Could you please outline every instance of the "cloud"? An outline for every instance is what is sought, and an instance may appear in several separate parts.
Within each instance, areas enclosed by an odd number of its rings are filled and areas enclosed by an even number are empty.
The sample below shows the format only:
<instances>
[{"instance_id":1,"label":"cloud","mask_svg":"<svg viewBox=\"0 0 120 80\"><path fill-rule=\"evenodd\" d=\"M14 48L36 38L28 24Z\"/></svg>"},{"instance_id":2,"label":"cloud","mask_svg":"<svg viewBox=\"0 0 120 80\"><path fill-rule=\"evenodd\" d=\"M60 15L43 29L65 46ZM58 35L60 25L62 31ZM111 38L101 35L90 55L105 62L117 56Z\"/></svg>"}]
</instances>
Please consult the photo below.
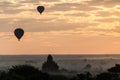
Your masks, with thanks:
<instances>
[{"instance_id":1,"label":"cloud","mask_svg":"<svg viewBox=\"0 0 120 80\"><path fill-rule=\"evenodd\" d=\"M74 13L71 13L67 14L69 13L65 14L65 16L70 16L79 17L80 16L85 17L89 17L90 15L86 13L82 12L78 12Z\"/></svg>"},{"instance_id":2,"label":"cloud","mask_svg":"<svg viewBox=\"0 0 120 80\"><path fill-rule=\"evenodd\" d=\"M103 18L105 19L101 18L103 19L97 19L96 21L100 22L107 23L119 22L120 20L120 18Z\"/></svg>"},{"instance_id":3,"label":"cloud","mask_svg":"<svg viewBox=\"0 0 120 80\"><path fill-rule=\"evenodd\" d=\"M108 25L111 27L116 27L115 23L119 21L120 12L119 7L119 5L120 1L118 0L77 0L55 0L41 0L43 1L35 0L11 0L13 1L5 0L1 0L0 3L0 17L1 15L0 24L1 24L0 31L13 31L15 28L20 27L24 28L27 31L36 32L34 31L41 32L59 31L63 31L74 30L79 29L79 31L86 29L86 33L90 31L88 30L92 31L88 28L94 29L96 26L96 29L110 29L106 26ZM43 5L45 6L45 10L43 14L41 15L40 16L36 9L36 7L39 5ZM112 22L112 26L111 24Z\"/></svg>"},{"instance_id":4,"label":"cloud","mask_svg":"<svg viewBox=\"0 0 120 80\"><path fill-rule=\"evenodd\" d=\"M109 11L98 11L96 15L96 16L105 17L109 17L114 16L119 17L120 16L120 12L118 11L111 11L113 12Z\"/></svg>"},{"instance_id":5,"label":"cloud","mask_svg":"<svg viewBox=\"0 0 120 80\"><path fill-rule=\"evenodd\" d=\"M37 32L35 31L42 32L56 31L61 31L70 30L77 29L75 28L82 27L83 28L89 26L90 24L83 23L79 24L74 24L68 23L60 24L64 22L64 20L63 20L56 22L50 22L51 20L50 18L46 24L46 21L41 21L43 20L34 22L34 20L29 21L31 20L27 21L28 20L25 21L25 20L21 22L19 20L18 24L22 24L21 23L25 22L23 28L27 31L28 31Z\"/></svg>"},{"instance_id":6,"label":"cloud","mask_svg":"<svg viewBox=\"0 0 120 80\"><path fill-rule=\"evenodd\" d=\"M60 2L60 0L43 0L43 2Z\"/></svg>"},{"instance_id":7,"label":"cloud","mask_svg":"<svg viewBox=\"0 0 120 80\"><path fill-rule=\"evenodd\" d=\"M75 3L57 3L59 4L54 4L54 6L51 6L48 11L53 11L51 12L56 11L64 11L62 12L67 11L75 10L80 11L86 11L99 10L99 8L90 6L85 5L87 4Z\"/></svg>"},{"instance_id":8,"label":"cloud","mask_svg":"<svg viewBox=\"0 0 120 80\"><path fill-rule=\"evenodd\" d=\"M19 1L19 3L37 3L41 0L21 0L23 1Z\"/></svg>"},{"instance_id":9,"label":"cloud","mask_svg":"<svg viewBox=\"0 0 120 80\"><path fill-rule=\"evenodd\" d=\"M89 0L91 1L86 1L84 2L88 3L89 6L105 6L103 7L111 8L117 5L120 5L120 1L118 0Z\"/></svg>"}]
</instances>

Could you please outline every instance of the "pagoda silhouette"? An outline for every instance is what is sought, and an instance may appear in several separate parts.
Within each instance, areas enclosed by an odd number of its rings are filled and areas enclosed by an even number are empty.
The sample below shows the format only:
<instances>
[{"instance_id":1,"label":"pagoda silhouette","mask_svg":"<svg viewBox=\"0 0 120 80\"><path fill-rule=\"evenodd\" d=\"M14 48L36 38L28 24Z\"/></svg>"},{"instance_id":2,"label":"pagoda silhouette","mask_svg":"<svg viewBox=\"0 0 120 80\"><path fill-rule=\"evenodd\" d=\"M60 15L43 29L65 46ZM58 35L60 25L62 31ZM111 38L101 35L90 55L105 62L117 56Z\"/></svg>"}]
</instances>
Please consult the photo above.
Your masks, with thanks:
<instances>
[{"instance_id":1,"label":"pagoda silhouette","mask_svg":"<svg viewBox=\"0 0 120 80\"><path fill-rule=\"evenodd\" d=\"M47 61L43 63L42 67L42 71L47 72L55 72L59 71L59 67L57 63L54 61L52 56L50 55L48 55L47 60Z\"/></svg>"}]
</instances>

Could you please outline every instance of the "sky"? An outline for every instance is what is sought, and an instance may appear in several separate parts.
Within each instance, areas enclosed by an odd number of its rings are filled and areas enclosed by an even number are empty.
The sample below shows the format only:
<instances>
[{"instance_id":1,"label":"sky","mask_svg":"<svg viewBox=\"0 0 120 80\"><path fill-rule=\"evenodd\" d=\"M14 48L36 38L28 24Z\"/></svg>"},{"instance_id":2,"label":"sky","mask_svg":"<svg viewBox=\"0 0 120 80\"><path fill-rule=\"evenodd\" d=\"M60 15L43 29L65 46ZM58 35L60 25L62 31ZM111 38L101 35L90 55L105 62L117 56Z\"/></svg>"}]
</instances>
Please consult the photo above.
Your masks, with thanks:
<instances>
[{"instance_id":1,"label":"sky","mask_svg":"<svg viewBox=\"0 0 120 80\"><path fill-rule=\"evenodd\" d=\"M120 0L0 0L0 55L14 55L33 54L31 55L38 54L120 54ZM20 28L24 29L25 33L21 40L22 41L18 41L13 32L16 28ZM38 7L36 6L44 6L45 8L44 12L40 15L36 8Z\"/></svg>"}]
</instances>

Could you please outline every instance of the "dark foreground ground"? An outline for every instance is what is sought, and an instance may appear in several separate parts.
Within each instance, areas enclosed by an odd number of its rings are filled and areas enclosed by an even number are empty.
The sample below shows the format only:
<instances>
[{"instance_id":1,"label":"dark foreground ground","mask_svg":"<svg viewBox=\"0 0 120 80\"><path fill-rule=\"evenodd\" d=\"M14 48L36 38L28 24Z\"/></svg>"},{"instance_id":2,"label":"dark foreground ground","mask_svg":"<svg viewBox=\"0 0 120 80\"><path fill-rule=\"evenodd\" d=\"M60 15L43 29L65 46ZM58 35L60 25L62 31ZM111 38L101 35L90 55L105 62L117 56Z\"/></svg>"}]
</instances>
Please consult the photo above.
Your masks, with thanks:
<instances>
[{"instance_id":1,"label":"dark foreground ground","mask_svg":"<svg viewBox=\"0 0 120 80\"><path fill-rule=\"evenodd\" d=\"M0 74L0 80L120 80L120 65L118 64L115 65L115 66L107 70L107 71L93 76L90 72L86 72L79 74L78 74L74 76L70 77L63 75L54 74L50 74L46 72L43 72L37 68L34 67L29 65L18 65L14 66L6 71L1 71Z\"/></svg>"}]
</instances>

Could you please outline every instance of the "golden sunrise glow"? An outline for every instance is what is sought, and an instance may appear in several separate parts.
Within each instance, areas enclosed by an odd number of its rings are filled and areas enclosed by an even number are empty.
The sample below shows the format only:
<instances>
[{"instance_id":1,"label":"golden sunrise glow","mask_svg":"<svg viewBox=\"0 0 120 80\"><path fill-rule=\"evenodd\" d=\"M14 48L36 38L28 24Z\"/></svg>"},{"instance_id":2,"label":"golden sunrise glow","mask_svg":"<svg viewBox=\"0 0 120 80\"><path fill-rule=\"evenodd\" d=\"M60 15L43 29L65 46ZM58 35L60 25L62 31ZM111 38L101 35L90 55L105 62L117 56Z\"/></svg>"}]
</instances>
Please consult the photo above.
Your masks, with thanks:
<instances>
[{"instance_id":1,"label":"golden sunrise glow","mask_svg":"<svg viewBox=\"0 0 120 80\"><path fill-rule=\"evenodd\" d=\"M0 3L0 32L0 54L50 54L48 53L55 54L115 54L120 53L120 5L120 1L118 0L114 1L114 0L65 0L41 0L43 1L35 0L1 0ZM14 29L19 27L24 29L25 30L25 34L22 38L20 42L17 40L13 33ZM41 16L36 9L39 5L45 6L45 11L44 11Z\"/></svg>"}]
</instances>

